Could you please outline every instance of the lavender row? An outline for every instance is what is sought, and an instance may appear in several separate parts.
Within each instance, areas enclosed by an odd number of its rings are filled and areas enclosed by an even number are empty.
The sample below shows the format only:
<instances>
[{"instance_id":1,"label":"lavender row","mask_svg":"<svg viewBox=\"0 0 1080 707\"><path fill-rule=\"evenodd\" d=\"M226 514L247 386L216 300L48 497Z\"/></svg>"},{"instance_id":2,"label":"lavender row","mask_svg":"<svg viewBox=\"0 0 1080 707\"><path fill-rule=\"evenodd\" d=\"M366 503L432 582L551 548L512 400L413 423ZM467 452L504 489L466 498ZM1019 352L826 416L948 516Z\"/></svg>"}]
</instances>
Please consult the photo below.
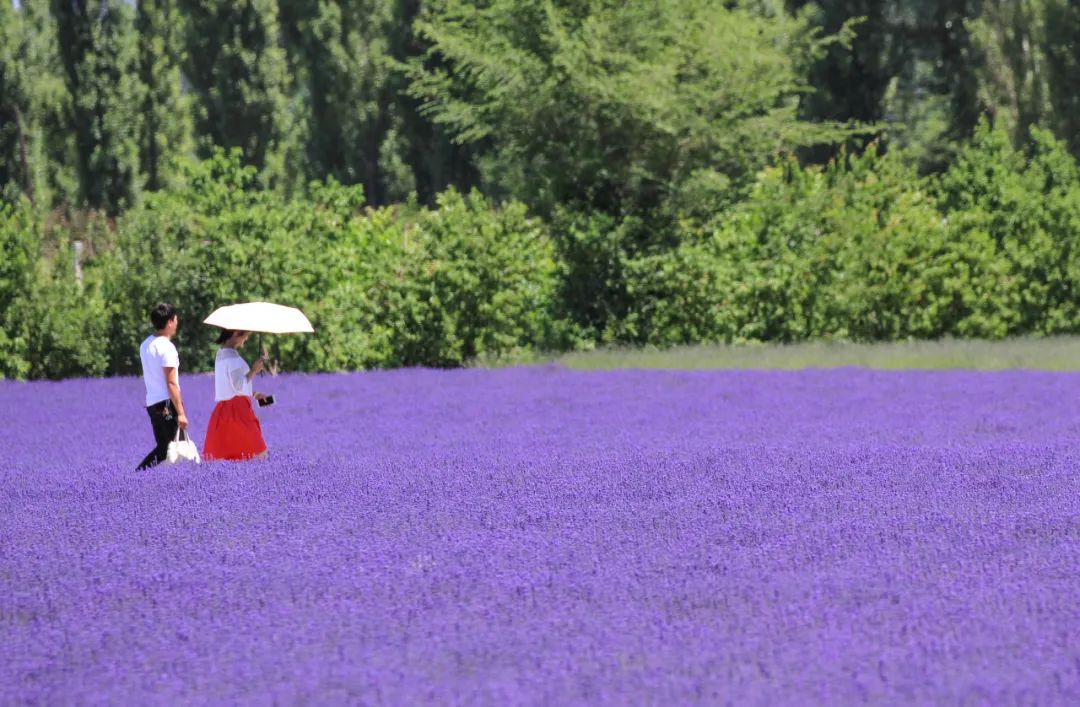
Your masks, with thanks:
<instances>
[{"instance_id":1,"label":"lavender row","mask_svg":"<svg viewBox=\"0 0 1080 707\"><path fill-rule=\"evenodd\" d=\"M353 375L283 376L262 382L282 402L261 413L272 456L268 461L131 470L152 443L135 378L0 385L0 485L0 703L349 701L372 703L740 703L957 702L1069 704L1079 699L1080 531L1079 375L1035 373L889 373L864 371L579 373L540 368L490 371L402 371ZM192 375L182 381L198 440L212 403L212 380Z\"/></svg>"}]
</instances>

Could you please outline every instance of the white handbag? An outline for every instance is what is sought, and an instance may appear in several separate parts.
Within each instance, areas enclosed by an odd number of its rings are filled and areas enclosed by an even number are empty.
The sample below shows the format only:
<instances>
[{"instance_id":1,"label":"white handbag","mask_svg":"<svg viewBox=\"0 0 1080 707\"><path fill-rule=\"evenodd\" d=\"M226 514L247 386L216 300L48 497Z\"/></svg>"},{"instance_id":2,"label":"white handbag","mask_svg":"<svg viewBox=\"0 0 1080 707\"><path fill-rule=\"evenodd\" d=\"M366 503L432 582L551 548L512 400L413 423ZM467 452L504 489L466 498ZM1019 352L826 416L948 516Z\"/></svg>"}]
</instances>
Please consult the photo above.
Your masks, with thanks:
<instances>
[{"instance_id":1,"label":"white handbag","mask_svg":"<svg viewBox=\"0 0 1080 707\"><path fill-rule=\"evenodd\" d=\"M173 441L169 443L167 451L167 460L170 464L185 460L193 461L197 464L201 464L201 458L198 451L197 446L186 431L179 428Z\"/></svg>"}]
</instances>

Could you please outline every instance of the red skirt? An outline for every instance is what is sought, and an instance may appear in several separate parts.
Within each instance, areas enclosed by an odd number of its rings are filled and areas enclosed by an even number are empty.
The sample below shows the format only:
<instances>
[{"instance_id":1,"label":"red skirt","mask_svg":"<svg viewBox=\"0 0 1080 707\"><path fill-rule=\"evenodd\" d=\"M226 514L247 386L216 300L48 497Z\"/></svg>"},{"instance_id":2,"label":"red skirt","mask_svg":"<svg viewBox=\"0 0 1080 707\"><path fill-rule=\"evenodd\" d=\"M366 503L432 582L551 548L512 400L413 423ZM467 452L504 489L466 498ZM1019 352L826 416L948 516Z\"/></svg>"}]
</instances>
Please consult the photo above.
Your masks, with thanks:
<instances>
[{"instance_id":1,"label":"red skirt","mask_svg":"<svg viewBox=\"0 0 1080 707\"><path fill-rule=\"evenodd\" d=\"M214 407L205 437L205 445L203 456L206 460L240 460L252 458L266 451L267 446L262 435L261 425L252 408L251 398L243 395L239 395L225 401L219 401Z\"/></svg>"}]
</instances>

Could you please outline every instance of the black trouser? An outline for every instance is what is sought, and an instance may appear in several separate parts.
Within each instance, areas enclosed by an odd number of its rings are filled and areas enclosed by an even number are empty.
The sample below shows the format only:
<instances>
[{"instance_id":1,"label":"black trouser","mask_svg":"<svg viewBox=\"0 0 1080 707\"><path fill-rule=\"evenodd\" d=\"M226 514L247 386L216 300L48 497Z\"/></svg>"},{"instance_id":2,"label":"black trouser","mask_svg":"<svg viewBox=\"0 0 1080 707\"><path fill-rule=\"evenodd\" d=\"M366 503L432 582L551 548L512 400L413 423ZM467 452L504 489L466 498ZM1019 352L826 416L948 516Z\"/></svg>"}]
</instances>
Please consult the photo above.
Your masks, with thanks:
<instances>
[{"instance_id":1,"label":"black trouser","mask_svg":"<svg viewBox=\"0 0 1080 707\"><path fill-rule=\"evenodd\" d=\"M137 470L147 469L160 463L167 458L168 445L174 440L178 427L178 422L174 407L170 399L149 406L146 408L149 415L156 443L156 447L147 455L137 468Z\"/></svg>"}]
</instances>

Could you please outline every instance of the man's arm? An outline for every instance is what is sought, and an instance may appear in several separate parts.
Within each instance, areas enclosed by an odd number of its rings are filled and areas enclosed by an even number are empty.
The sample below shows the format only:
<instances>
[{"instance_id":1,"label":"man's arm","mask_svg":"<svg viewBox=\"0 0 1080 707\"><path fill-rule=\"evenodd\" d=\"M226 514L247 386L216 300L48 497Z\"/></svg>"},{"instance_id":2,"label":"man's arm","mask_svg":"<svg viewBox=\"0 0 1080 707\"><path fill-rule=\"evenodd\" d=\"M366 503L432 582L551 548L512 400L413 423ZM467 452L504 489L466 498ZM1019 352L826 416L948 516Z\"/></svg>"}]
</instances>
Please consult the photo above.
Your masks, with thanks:
<instances>
[{"instance_id":1,"label":"man's arm","mask_svg":"<svg viewBox=\"0 0 1080 707\"><path fill-rule=\"evenodd\" d=\"M169 395L178 416L178 424L181 429L187 429L188 422L181 398L178 376L178 369L175 367L165 367L164 369Z\"/></svg>"}]
</instances>

